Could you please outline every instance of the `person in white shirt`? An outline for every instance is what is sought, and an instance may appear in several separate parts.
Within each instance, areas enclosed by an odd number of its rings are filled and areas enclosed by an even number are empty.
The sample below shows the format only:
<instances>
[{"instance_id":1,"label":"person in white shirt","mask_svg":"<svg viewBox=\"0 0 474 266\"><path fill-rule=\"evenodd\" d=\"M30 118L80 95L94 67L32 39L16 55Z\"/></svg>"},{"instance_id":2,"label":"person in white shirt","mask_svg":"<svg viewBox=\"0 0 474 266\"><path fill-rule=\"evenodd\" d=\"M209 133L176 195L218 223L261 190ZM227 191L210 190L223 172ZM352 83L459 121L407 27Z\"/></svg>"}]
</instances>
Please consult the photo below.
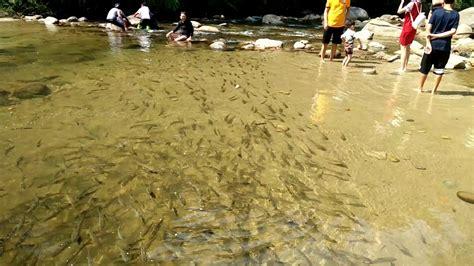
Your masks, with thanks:
<instances>
[{"instance_id":1,"label":"person in white shirt","mask_svg":"<svg viewBox=\"0 0 474 266\"><path fill-rule=\"evenodd\" d=\"M124 13L121 9L119 9L120 4L118 3L116 3L113 8L109 11L106 18L108 22L109 22L121 28L125 31L127 31L129 22Z\"/></svg>"},{"instance_id":2,"label":"person in white shirt","mask_svg":"<svg viewBox=\"0 0 474 266\"><path fill-rule=\"evenodd\" d=\"M138 25L139 30L141 28L149 30L151 26L151 19L150 10L148 6L147 6L145 2L144 1L141 5L141 6L138 11L134 14L134 17L140 17L141 20L139 26Z\"/></svg>"},{"instance_id":3,"label":"person in white shirt","mask_svg":"<svg viewBox=\"0 0 474 266\"><path fill-rule=\"evenodd\" d=\"M348 28L347 29L341 37L342 40L344 40L344 47L346 55L342 63L344 67L347 67L352 58L353 54L354 45L355 37L355 22L348 22L346 26Z\"/></svg>"}]
</instances>

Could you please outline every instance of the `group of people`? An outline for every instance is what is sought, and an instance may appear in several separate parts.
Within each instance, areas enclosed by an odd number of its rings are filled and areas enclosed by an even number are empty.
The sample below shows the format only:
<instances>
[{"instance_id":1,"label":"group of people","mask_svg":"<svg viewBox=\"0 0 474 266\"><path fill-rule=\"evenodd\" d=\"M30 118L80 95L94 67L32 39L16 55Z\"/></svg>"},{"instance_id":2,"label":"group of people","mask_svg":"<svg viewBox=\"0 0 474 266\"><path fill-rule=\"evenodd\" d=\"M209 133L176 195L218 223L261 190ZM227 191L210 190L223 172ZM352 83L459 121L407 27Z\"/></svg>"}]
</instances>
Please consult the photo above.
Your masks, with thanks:
<instances>
[{"instance_id":1,"label":"group of people","mask_svg":"<svg viewBox=\"0 0 474 266\"><path fill-rule=\"evenodd\" d=\"M173 41L181 42L184 41L188 42L192 40L192 37L194 33L194 29L189 17L187 16L186 12L181 12L180 16L180 20L177 25L176 28L166 34L167 38ZM106 20L109 22L121 28L126 32L131 25L131 24L124 12L120 8L120 4L116 3L112 9L108 12ZM132 16L140 18L140 22L137 27L139 29L144 29L149 30L152 26L151 18L152 16L149 8L145 2L142 2L141 7Z\"/></svg>"},{"instance_id":2,"label":"group of people","mask_svg":"<svg viewBox=\"0 0 474 266\"><path fill-rule=\"evenodd\" d=\"M446 65L450 57L452 36L456 33L460 18L458 13L453 8L454 0L432 0L432 7L428 16L426 28L426 43L423 57L422 57L419 70L421 74L418 91L423 92L423 88L429 73L432 68L434 68L433 72L436 76L432 93L436 92L442 79ZM323 63L325 61L326 53L329 43L332 40L331 52L329 58L332 61L336 54L338 45L344 41L344 48L346 55L342 62L343 66L347 66L351 60L353 52L356 35L354 28L355 22L349 22L346 24L350 8L350 0L327 0L324 15L323 24L324 28L323 43L320 55ZM401 50L401 65L400 72L406 72L410 55L410 46L414 41L417 31L418 20L424 20L425 18L422 12L421 0L408 0L409 2L405 4L406 0L401 0L397 13L404 14L404 21L399 41ZM343 33L345 25L348 29Z\"/></svg>"}]
</instances>

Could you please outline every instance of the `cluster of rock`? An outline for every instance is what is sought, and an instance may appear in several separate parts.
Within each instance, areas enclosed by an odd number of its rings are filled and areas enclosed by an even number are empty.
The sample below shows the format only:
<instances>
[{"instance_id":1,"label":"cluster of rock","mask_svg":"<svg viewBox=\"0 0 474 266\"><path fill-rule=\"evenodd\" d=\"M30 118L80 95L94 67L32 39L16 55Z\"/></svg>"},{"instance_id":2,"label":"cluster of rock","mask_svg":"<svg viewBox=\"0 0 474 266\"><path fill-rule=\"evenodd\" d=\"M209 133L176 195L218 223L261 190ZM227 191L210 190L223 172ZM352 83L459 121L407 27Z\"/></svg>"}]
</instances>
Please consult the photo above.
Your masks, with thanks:
<instances>
[{"instance_id":1,"label":"cluster of rock","mask_svg":"<svg viewBox=\"0 0 474 266\"><path fill-rule=\"evenodd\" d=\"M49 16L45 18L42 17L44 16L38 15L35 15L31 16L26 16L22 17L23 20L28 21L35 21L44 23L47 25L74 25L77 23L86 22L88 18L82 17L78 18L74 16L72 16L66 19L58 19L54 17Z\"/></svg>"}]
</instances>

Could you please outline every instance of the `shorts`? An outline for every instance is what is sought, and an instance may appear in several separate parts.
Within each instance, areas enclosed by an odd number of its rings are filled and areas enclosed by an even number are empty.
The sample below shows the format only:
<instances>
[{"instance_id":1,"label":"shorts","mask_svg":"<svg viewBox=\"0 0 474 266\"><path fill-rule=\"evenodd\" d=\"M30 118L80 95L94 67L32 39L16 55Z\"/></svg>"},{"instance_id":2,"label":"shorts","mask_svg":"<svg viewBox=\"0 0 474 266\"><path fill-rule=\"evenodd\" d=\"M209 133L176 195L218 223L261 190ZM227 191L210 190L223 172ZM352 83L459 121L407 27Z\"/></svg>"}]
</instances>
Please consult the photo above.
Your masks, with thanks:
<instances>
[{"instance_id":1,"label":"shorts","mask_svg":"<svg viewBox=\"0 0 474 266\"><path fill-rule=\"evenodd\" d=\"M345 50L346 55L350 55L353 54L353 49L354 45L352 44L348 44L346 43L344 48Z\"/></svg>"},{"instance_id":2,"label":"shorts","mask_svg":"<svg viewBox=\"0 0 474 266\"><path fill-rule=\"evenodd\" d=\"M406 46L407 46L413 43L414 40L416 35L416 30L412 30L404 31L402 30L399 41L401 45Z\"/></svg>"},{"instance_id":3,"label":"shorts","mask_svg":"<svg viewBox=\"0 0 474 266\"><path fill-rule=\"evenodd\" d=\"M324 31L323 38L323 44L329 44L332 36L332 44L341 44L342 42L341 37L343 33L344 27L336 28L332 27L328 27L328 29Z\"/></svg>"},{"instance_id":4,"label":"shorts","mask_svg":"<svg viewBox=\"0 0 474 266\"><path fill-rule=\"evenodd\" d=\"M125 29L124 19L123 21L121 18L117 17L118 18L110 19L109 18L108 22L113 24L123 29Z\"/></svg>"},{"instance_id":5,"label":"shorts","mask_svg":"<svg viewBox=\"0 0 474 266\"><path fill-rule=\"evenodd\" d=\"M424 54L421 61L419 70L421 74L427 75L433 66L434 67L433 72L434 74L439 75L443 75L445 67L449 59L450 55L450 51L449 51L432 50L430 54Z\"/></svg>"}]
</instances>

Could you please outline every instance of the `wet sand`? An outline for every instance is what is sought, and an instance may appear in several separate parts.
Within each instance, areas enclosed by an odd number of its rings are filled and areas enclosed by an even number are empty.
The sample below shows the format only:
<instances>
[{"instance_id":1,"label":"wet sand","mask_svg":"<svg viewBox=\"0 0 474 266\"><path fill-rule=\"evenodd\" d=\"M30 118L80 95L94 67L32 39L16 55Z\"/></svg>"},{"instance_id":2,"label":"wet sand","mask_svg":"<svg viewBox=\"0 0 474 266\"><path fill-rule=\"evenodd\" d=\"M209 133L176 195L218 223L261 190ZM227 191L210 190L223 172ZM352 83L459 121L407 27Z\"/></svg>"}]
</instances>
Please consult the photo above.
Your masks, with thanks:
<instances>
[{"instance_id":1,"label":"wet sand","mask_svg":"<svg viewBox=\"0 0 474 266\"><path fill-rule=\"evenodd\" d=\"M13 105L0 107L1 135L0 237L3 251L0 262L14 264L39 262L106 263L132 262L223 263L361 264L365 263L434 265L447 264L468 265L473 259L473 206L456 198L457 190L474 190L473 176L474 123L472 116L474 86L471 72L449 72L443 82L440 95L420 94L415 91L419 74L392 75L398 65L354 59L349 69L341 70L340 62L320 64L316 54L284 51L248 52L244 51L214 52L202 45L171 47L159 36L106 33L93 29L59 29L48 31L38 25L10 24L17 29L6 28L0 49L2 89L38 82L50 87L54 93L47 97L20 101ZM362 75L362 69L376 67L378 75ZM44 35L31 35L41 29Z\"/></svg>"}]
</instances>

